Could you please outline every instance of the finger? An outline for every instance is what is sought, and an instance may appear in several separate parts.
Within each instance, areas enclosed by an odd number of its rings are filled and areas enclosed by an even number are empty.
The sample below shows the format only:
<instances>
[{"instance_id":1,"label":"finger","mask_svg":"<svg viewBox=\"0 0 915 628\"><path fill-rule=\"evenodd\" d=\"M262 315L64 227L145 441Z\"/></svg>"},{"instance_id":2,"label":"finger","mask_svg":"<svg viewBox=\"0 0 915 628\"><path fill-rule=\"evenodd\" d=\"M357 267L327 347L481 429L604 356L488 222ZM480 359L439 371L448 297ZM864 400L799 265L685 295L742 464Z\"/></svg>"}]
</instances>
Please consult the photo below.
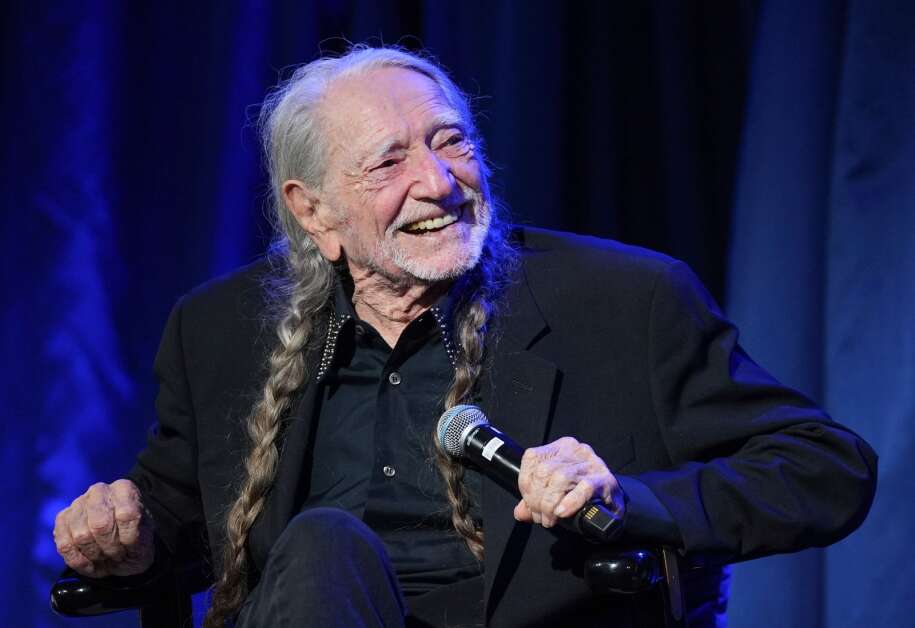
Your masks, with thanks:
<instances>
[{"instance_id":1,"label":"finger","mask_svg":"<svg viewBox=\"0 0 915 628\"><path fill-rule=\"evenodd\" d=\"M530 508L530 504L527 504L529 510L531 514L531 521L533 524L540 525L542 522L542 518L541 513Z\"/></svg>"},{"instance_id":2,"label":"finger","mask_svg":"<svg viewBox=\"0 0 915 628\"><path fill-rule=\"evenodd\" d=\"M124 549L118 538L118 533L110 497L110 489L106 483L96 483L86 492L85 506L87 518L87 526L96 544L101 552L102 557L115 561L121 560L124 555Z\"/></svg>"},{"instance_id":3,"label":"finger","mask_svg":"<svg viewBox=\"0 0 915 628\"><path fill-rule=\"evenodd\" d=\"M83 555L89 560L94 562L100 560L103 555L94 538L88 526L88 517L85 506L86 495L83 495L72 504L67 517L67 523L69 527L70 534L76 546Z\"/></svg>"},{"instance_id":4,"label":"finger","mask_svg":"<svg viewBox=\"0 0 915 628\"><path fill-rule=\"evenodd\" d=\"M571 455L576 459L582 461L594 461L595 459L599 460L598 456L595 453L591 446L586 443L576 443L572 448Z\"/></svg>"},{"instance_id":5,"label":"finger","mask_svg":"<svg viewBox=\"0 0 915 628\"><path fill-rule=\"evenodd\" d=\"M522 459L519 470L518 485L519 490L522 496L523 496L532 489L532 473L539 459L535 448L529 448L523 452Z\"/></svg>"},{"instance_id":6,"label":"finger","mask_svg":"<svg viewBox=\"0 0 915 628\"><path fill-rule=\"evenodd\" d=\"M92 575L93 567L92 562L81 553L77 547L72 537L67 520L68 514L68 510L64 510L57 514L55 521L55 525L53 533L56 549L64 560L67 566L85 575Z\"/></svg>"},{"instance_id":7,"label":"finger","mask_svg":"<svg viewBox=\"0 0 915 628\"><path fill-rule=\"evenodd\" d=\"M136 545L140 540L141 525L143 521L143 509L138 491L135 485L128 480L119 480L111 484L111 502L114 509L114 515L119 541L126 548L130 548Z\"/></svg>"},{"instance_id":8,"label":"finger","mask_svg":"<svg viewBox=\"0 0 915 628\"><path fill-rule=\"evenodd\" d=\"M513 512L515 519L521 522L530 523L532 520L531 512L526 503L522 498L515 507Z\"/></svg>"},{"instance_id":9,"label":"finger","mask_svg":"<svg viewBox=\"0 0 915 628\"><path fill-rule=\"evenodd\" d=\"M537 524L541 524L543 513L542 505L544 500L544 496L549 490L549 484L553 469L552 465L548 463L542 463L537 468L532 471L531 479L527 486L527 490L522 493L522 497L527 507L531 514L532 521Z\"/></svg>"},{"instance_id":10,"label":"finger","mask_svg":"<svg viewBox=\"0 0 915 628\"><path fill-rule=\"evenodd\" d=\"M595 490L595 486L594 481L590 478L584 478L569 492L559 502L553 511L556 516L563 517L567 517L576 513L594 496Z\"/></svg>"},{"instance_id":11,"label":"finger","mask_svg":"<svg viewBox=\"0 0 915 628\"><path fill-rule=\"evenodd\" d=\"M555 509L566 495L576 487L582 478L586 477L588 473L588 463L581 462L576 464L569 464L556 468L552 474L542 494L538 509L542 515L544 527L552 527L556 522Z\"/></svg>"}]
</instances>

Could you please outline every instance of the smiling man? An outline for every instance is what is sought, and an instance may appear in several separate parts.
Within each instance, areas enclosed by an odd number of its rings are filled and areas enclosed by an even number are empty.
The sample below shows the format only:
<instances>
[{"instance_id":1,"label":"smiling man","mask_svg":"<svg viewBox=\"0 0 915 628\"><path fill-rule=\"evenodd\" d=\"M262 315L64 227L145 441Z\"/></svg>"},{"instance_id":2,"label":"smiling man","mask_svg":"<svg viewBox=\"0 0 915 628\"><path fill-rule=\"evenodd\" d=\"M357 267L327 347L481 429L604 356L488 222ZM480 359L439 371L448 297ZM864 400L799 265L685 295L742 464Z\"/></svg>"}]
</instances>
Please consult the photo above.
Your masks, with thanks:
<instances>
[{"instance_id":1,"label":"smiling man","mask_svg":"<svg viewBox=\"0 0 915 628\"><path fill-rule=\"evenodd\" d=\"M335 262L345 260L354 288L352 299L358 315L377 329L392 348L404 327L445 292L450 281L469 271L478 263L491 219L482 163L475 150L464 115L452 106L436 82L410 69L384 67L356 76L339 79L327 89L325 100L336 104L321 118L330 142L325 151L326 177L316 186L293 178L282 183L283 202L326 259Z\"/></svg>"},{"instance_id":2,"label":"smiling man","mask_svg":"<svg viewBox=\"0 0 915 628\"><path fill-rule=\"evenodd\" d=\"M212 556L217 582L206 626L402 626L657 625L662 615L650 597L593 597L582 580L582 564L595 547L556 525L595 497L617 516L617 545L672 546L706 565L683 579L690 626L714 626L725 613L728 562L833 543L860 525L873 497L877 459L865 442L754 364L736 343L736 332L682 262L614 242L507 226L489 192L487 167L466 98L437 65L401 50L357 47L341 58L319 60L302 67L266 99L261 119L276 208L277 244L264 260L204 286L181 300L169 318L156 364L159 423L128 479L93 486L58 515L53 535L67 564L87 577L137 575ZM461 403L474 403L525 447L515 498L496 483L444 454L432 438L440 413Z\"/></svg>"}]
</instances>

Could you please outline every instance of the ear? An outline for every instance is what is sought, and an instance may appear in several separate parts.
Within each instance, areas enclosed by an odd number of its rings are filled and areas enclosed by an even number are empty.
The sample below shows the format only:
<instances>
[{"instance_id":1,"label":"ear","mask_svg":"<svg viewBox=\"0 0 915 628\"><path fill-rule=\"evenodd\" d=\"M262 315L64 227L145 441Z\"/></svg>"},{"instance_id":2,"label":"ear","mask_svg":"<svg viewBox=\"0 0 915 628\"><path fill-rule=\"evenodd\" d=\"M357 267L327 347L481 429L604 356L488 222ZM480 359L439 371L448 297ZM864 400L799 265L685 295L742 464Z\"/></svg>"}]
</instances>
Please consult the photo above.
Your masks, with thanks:
<instances>
[{"instance_id":1,"label":"ear","mask_svg":"<svg viewBox=\"0 0 915 628\"><path fill-rule=\"evenodd\" d=\"M286 180L282 186L282 193L287 210L291 213L302 228L311 238L325 258L333 262L339 260L342 255L342 248L332 211L326 204L322 203L318 194L299 180Z\"/></svg>"}]
</instances>

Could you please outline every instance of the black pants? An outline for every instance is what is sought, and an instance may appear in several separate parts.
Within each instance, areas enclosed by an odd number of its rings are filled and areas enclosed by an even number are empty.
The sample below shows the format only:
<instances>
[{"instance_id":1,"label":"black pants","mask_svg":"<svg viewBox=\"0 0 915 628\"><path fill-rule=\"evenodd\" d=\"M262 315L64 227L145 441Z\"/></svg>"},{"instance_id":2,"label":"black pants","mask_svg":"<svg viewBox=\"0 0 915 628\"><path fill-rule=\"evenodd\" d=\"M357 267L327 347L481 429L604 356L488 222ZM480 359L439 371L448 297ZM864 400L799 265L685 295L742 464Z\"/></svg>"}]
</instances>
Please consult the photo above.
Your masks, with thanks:
<instances>
[{"instance_id":1,"label":"black pants","mask_svg":"<svg viewBox=\"0 0 915 628\"><path fill-rule=\"evenodd\" d=\"M285 627L290 626L339 627L432 628L482 626L482 577L454 584L412 599L406 604L381 540L362 522L344 511L330 508L317 508L305 511L294 518L272 548L261 581L249 595L236 622L236 628Z\"/></svg>"}]
</instances>

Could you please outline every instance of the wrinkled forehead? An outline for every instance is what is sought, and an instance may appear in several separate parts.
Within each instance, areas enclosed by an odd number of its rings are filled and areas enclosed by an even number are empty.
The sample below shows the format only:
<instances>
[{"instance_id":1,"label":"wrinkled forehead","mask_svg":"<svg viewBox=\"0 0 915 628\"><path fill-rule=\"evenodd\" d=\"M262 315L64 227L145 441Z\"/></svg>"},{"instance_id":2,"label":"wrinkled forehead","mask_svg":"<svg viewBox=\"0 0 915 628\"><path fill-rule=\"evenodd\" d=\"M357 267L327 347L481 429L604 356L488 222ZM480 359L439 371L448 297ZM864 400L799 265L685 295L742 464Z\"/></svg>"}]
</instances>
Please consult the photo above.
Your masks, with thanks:
<instances>
[{"instance_id":1,"label":"wrinkled forehead","mask_svg":"<svg viewBox=\"0 0 915 628\"><path fill-rule=\"evenodd\" d=\"M394 140L401 142L415 141L417 134L438 126L464 126L466 122L458 111L451 106L438 84L422 73L404 68L384 67L335 80L328 89L322 104L322 112L332 150L370 150L373 146Z\"/></svg>"}]
</instances>

